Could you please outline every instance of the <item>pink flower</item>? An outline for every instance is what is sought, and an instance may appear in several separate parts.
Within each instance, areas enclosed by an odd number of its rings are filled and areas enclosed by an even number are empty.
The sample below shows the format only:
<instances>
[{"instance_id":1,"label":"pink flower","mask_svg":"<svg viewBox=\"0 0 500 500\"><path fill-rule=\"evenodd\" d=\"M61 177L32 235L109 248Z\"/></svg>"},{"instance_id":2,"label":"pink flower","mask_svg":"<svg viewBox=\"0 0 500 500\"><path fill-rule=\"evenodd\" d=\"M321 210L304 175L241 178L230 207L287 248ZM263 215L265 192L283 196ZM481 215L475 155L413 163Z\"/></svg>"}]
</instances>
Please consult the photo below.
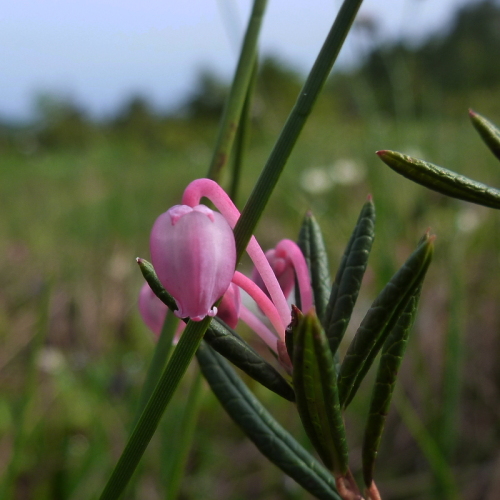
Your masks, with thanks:
<instances>
[{"instance_id":1,"label":"pink flower","mask_svg":"<svg viewBox=\"0 0 500 500\"><path fill-rule=\"evenodd\" d=\"M138 302L139 311L144 322L148 327L156 336L160 335L167 312L168 308L154 293L151 289L148 283L144 283L140 291Z\"/></svg>"},{"instance_id":2,"label":"pink flower","mask_svg":"<svg viewBox=\"0 0 500 500\"><path fill-rule=\"evenodd\" d=\"M308 311L312 305L312 293L308 268L301 250L296 243L291 240L285 239L279 242L274 249L268 250L265 255L285 297L288 298L295 285L295 280L297 279L304 310ZM252 279L269 297L269 294L257 266L255 266L252 272Z\"/></svg>"},{"instance_id":3,"label":"pink flower","mask_svg":"<svg viewBox=\"0 0 500 500\"><path fill-rule=\"evenodd\" d=\"M158 277L166 291L170 293L176 301L178 309L175 313L178 317L200 321L206 316L214 316L218 313L214 303L223 296L230 284L235 270L236 260L236 251L233 231L223 216L203 205L190 206L186 205L176 205L158 217L154 224L150 238L150 246L152 262Z\"/></svg>"},{"instance_id":4,"label":"pink flower","mask_svg":"<svg viewBox=\"0 0 500 500\"><path fill-rule=\"evenodd\" d=\"M223 297L218 309L217 317L223 320L230 328L234 329L238 323L240 312L241 302L240 289L232 282Z\"/></svg>"}]
</instances>

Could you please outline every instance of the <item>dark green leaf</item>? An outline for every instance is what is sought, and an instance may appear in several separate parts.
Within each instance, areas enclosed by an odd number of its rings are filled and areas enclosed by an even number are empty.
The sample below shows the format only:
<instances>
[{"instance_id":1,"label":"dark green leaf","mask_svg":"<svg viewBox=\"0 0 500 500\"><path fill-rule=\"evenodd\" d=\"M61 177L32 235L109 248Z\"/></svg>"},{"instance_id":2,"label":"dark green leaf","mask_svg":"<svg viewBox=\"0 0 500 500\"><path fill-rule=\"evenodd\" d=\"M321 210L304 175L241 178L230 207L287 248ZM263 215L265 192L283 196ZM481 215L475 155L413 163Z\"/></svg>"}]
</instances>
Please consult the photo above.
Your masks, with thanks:
<instances>
[{"instance_id":1,"label":"dark green leaf","mask_svg":"<svg viewBox=\"0 0 500 500\"><path fill-rule=\"evenodd\" d=\"M365 430L363 445L363 473L365 484L368 488L372 482L374 467L379 445L389 408L398 372L406 347L408 339L416 314L421 289L421 285L409 300L403 313L399 318L396 325L385 342L383 347L375 384L372 396L367 424Z\"/></svg>"},{"instance_id":2,"label":"dark green leaf","mask_svg":"<svg viewBox=\"0 0 500 500\"><path fill-rule=\"evenodd\" d=\"M262 357L234 331L218 318L214 318L211 323L205 335L204 339L213 348L254 379L270 390L290 401L295 401L295 396L294 391L290 385L280 374L275 368Z\"/></svg>"},{"instance_id":3,"label":"dark green leaf","mask_svg":"<svg viewBox=\"0 0 500 500\"><path fill-rule=\"evenodd\" d=\"M310 274L316 312L319 319L323 323L330 290L330 275L327 255L325 245L320 227L310 211L305 216L299 235L298 244L306 260Z\"/></svg>"},{"instance_id":4,"label":"dark green leaf","mask_svg":"<svg viewBox=\"0 0 500 500\"><path fill-rule=\"evenodd\" d=\"M483 140L495 156L496 158L500 160L500 131L495 125L485 118L479 114L469 109L469 115L474 126L480 135Z\"/></svg>"},{"instance_id":5,"label":"dark green leaf","mask_svg":"<svg viewBox=\"0 0 500 500\"><path fill-rule=\"evenodd\" d=\"M496 209L500 209L500 191L496 189L451 171L428 162L410 157L397 152L384 150L376 152L380 158L391 168L405 177L428 188L448 196L470 202Z\"/></svg>"},{"instance_id":6,"label":"dark green leaf","mask_svg":"<svg viewBox=\"0 0 500 500\"><path fill-rule=\"evenodd\" d=\"M173 311L177 310L177 306L175 300L163 287L159 280L151 263L141 258L136 258L137 262L144 277L148 283L150 287L155 294L169 309Z\"/></svg>"},{"instance_id":7,"label":"dark green leaf","mask_svg":"<svg viewBox=\"0 0 500 500\"><path fill-rule=\"evenodd\" d=\"M328 305L326 319L324 325L330 348L332 353L336 354L347 327L355 305L365 271L374 238L375 216L375 207L370 197L363 207L354 230L348 243L343 256L333 284Z\"/></svg>"},{"instance_id":8,"label":"dark green leaf","mask_svg":"<svg viewBox=\"0 0 500 500\"><path fill-rule=\"evenodd\" d=\"M345 476L348 468L348 453L345 435L345 431L339 401L333 357L328 347L328 341L319 321L314 312L310 311L304 315L298 314L293 330L293 380L299 414L307 434L326 467L334 472L335 476Z\"/></svg>"},{"instance_id":9,"label":"dark green leaf","mask_svg":"<svg viewBox=\"0 0 500 500\"><path fill-rule=\"evenodd\" d=\"M342 364L338 379L340 405L345 409L354 396L360 384L392 329L405 309L408 302L422 282L432 257L434 237L427 235L424 242L420 244L404 264L391 279L375 300L364 318L347 352Z\"/></svg>"},{"instance_id":10,"label":"dark green leaf","mask_svg":"<svg viewBox=\"0 0 500 500\"><path fill-rule=\"evenodd\" d=\"M197 356L202 371L214 393L230 416L242 429L262 453L266 457L310 493L320 500L340 500L333 476L319 463L286 431L275 420L248 389L222 357L215 352L207 345L202 343L198 351Z\"/></svg>"}]
</instances>

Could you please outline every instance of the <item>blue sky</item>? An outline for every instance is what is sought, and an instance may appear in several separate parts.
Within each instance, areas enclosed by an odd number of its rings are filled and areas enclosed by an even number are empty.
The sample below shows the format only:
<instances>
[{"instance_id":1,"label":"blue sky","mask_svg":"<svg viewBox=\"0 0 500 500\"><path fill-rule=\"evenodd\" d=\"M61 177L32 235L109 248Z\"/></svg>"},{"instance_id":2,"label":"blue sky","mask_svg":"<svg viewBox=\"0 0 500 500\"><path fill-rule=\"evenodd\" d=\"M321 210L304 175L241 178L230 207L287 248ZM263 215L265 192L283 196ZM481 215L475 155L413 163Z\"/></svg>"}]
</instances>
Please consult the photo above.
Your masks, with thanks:
<instances>
[{"instance_id":1,"label":"blue sky","mask_svg":"<svg viewBox=\"0 0 500 500\"><path fill-rule=\"evenodd\" d=\"M0 118L25 119L33 112L34 95L41 92L59 93L80 103L95 116L111 115L132 93L141 93L161 108L172 108L180 104L194 86L200 68L209 68L228 79L235 67L238 46L251 5L251 0L187 0L183 2L171 0L88 0L79 2L68 0L18 0L4 3L0 13ZM262 53L274 53L298 69L306 71L310 68L340 5L340 0L269 0L261 38ZM359 15L376 21L379 39L404 35L415 41L448 23L456 7L476 0L365 0ZM369 41L351 35L341 54L342 64L349 64L360 51L365 50Z\"/></svg>"}]
</instances>

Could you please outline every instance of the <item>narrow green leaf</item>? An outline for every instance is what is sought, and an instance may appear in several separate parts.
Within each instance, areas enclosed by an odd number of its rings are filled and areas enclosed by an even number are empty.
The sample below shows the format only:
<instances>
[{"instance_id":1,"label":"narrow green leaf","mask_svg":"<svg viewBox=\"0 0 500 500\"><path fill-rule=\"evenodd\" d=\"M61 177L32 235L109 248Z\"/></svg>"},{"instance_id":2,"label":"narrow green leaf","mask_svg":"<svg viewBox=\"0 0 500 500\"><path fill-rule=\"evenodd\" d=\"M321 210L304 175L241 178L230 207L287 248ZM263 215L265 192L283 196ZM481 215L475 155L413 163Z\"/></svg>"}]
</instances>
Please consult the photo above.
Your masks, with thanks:
<instances>
[{"instance_id":1,"label":"narrow green leaf","mask_svg":"<svg viewBox=\"0 0 500 500\"><path fill-rule=\"evenodd\" d=\"M242 111L251 81L257 56L257 49L259 34L267 3L267 0L254 0L252 10L245 35L232 85L225 106L220 126L216 145L208 174L209 178L218 181L222 170L229 158Z\"/></svg>"},{"instance_id":2,"label":"narrow green leaf","mask_svg":"<svg viewBox=\"0 0 500 500\"><path fill-rule=\"evenodd\" d=\"M296 396L298 411L307 434L326 467L334 473L336 477L346 475L348 467L348 453L344 427L338 395L336 375L333 358L328 346L328 341L314 310L303 315L299 314L293 329L293 380Z\"/></svg>"},{"instance_id":3,"label":"narrow green leaf","mask_svg":"<svg viewBox=\"0 0 500 500\"><path fill-rule=\"evenodd\" d=\"M141 258L137 258L136 260L145 279L148 283L150 287L157 297L172 311L177 310L177 305L174 298L164 289L162 284L161 284L151 263Z\"/></svg>"},{"instance_id":4,"label":"narrow green leaf","mask_svg":"<svg viewBox=\"0 0 500 500\"><path fill-rule=\"evenodd\" d=\"M326 315L325 329L329 344L332 353L336 354L349 322L356 302L367 265L369 256L374 238L375 217L375 207L370 197L361 210L357 223L348 243L343 256L332 287Z\"/></svg>"},{"instance_id":5,"label":"narrow green leaf","mask_svg":"<svg viewBox=\"0 0 500 500\"><path fill-rule=\"evenodd\" d=\"M495 156L496 158L500 160L500 130L491 122L484 117L477 113L472 110L469 110L469 115L472 123L478 132L485 143L489 148Z\"/></svg>"},{"instance_id":6,"label":"narrow green leaf","mask_svg":"<svg viewBox=\"0 0 500 500\"><path fill-rule=\"evenodd\" d=\"M399 318L396 325L385 342L383 347L375 384L370 405L369 415L365 430L362 455L363 465L363 475L365 484L368 488L372 482L376 457L389 408L400 365L405 351L409 336L416 314L421 289L421 285L409 300L403 313Z\"/></svg>"},{"instance_id":7,"label":"narrow green leaf","mask_svg":"<svg viewBox=\"0 0 500 500\"><path fill-rule=\"evenodd\" d=\"M290 401L295 401L294 391L290 385L273 366L269 363L236 333L218 318L214 318L207 330L204 338L213 348L254 379L270 390ZM170 308L175 307L173 311L177 309L174 299L166 292L158 279L153 267L150 263L143 259L136 259L144 276L154 293Z\"/></svg>"},{"instance_id":8,"label":"narrow green leaf","mask_svg":"<svg viewBox=\"0 0 500 500\"><path fill-rule=\"evenodd\" d=\"M214 318L211 323L205 335L204 340L213 348L236 366L262 385L289 401L295 401L295 394L293 389L290 385L273 366L262 357L234 331L218 318Z\"/></svg>"},{"instance_id":9,"label":"narrow green leaf","mask_svg":"<svg viewBox=\"0 0 500 500\"><path fill-rule=\"evenodd\" d=\"M267 458L306 490L320 500L340 500L333 476L314 458L285 430L280 426L242 382L225 360L207 345L203 343L196 354L202 371L212 390L228 414L245 433L261 452Z\"/></svg>"},{"instance_id":10,"label":"narrow green leaf","mask_svg":"<svg viewBox=\"0 0 500 500\"><path fill-rule=\"evenodd\" d=\"M492 208L500 209L500 191L489 186L428 162L410 157L397 152L384 150L377 152L378 156L391 168L405 177L428 188L448 196Z\"/></svg>"},{"instance_id":11,"label":"narrow green leaf","mask_svg":"<svg viewBox=\"0 0 500 500\"><path fill-rule=\"evenodd\" d=\"M375 300L362 321L342 363L338 379L340 405L345 409L354 396L359 386L389 334L406 307L408 302L422 282L432 257L434 237L426 235L424 242L420 244L403 265L390 280Z\"/></svg>"},{"instance_id":12,"label":"narrow green leaf","mask_svg":"<svg viewBox=\"0 0 500 500\"><path fill-rule=\"evenodd\" d=\"M318 317L323 324L330 291L330 274L327 253L321 229L311 212L308 212L304 219L299 233L298 244L306 260L309 270L311 278L311 284L313 292L315 309Z\"/></svg>"},{"instance_id":13,"label":"narrow green leaf","mask_svg":"<svg viewBox=\"0 0 500 500\"><path fill-rule=\"evenodd\" d=\"M300 134L326 81L363 0L344 0L338 14L309 75L286 122L259 178L250 196L234 229L238 263L243 254L281 174Z\"/></svg>"}]
</instances>

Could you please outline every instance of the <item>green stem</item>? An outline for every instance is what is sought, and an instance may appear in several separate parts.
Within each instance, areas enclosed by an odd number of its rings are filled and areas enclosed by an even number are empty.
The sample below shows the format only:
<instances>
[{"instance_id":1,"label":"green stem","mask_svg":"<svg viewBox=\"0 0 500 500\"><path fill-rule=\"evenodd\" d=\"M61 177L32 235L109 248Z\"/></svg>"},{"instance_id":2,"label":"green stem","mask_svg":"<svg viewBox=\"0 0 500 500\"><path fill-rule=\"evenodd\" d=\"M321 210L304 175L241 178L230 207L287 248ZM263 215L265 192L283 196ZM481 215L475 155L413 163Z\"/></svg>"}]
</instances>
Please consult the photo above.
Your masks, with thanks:
<instances>
[{"instance_id":1,"label":"green stem","mask_svg":"<svg viewBox=\"0 0 500 500\"><path fill-rule=\"evenodd\" d=\"M137 424L99 500L115 500L119 497L128 483L153 435L166 408L200 343L212 319L208 316L199 322L189 322L162 375Z\"/></svg>"},{"instance_id":2,"label":"green stem","mask_svg":"<svg viewBox=\"0 0 500 500\"><path fill-rule=\"evenodd\" d=\"M218 182L222 170L229 158L240 118L251 80L251 78L257 55L257 44L263 17L268 0L254 0L252 11L247 29L245 35L241 52L236 71L227 101L224 110L219 129L219 133L208 174L208 177Z\"/></svg>"},{"instance_id":3,"label":"green stem","mask_svg":"<svg viewBox=\"0 0 500 500\"><path fill-rule=\"evenodd\" d=\"M244 208L241 216L234 230L237 247L237 260L239 261L244 252L253 232L299 136L325 83L362 2L362 0L344 0L339 12L311 71L264 168Z\"/></svg>"},{"instance_id":4,"label":"green stem","mask_svg":"<svg viewBox=\"0 0 500 500\"><path fill-rule=\"evenodd\" d=\"M171 499L177 498L181 484L185 468L191 447L198 417L203 394L202 376L200 370L196 369L189 392L187 396L187 400L180 415L175 415L178 425L175 427L177 439L173 440L170 433L166 438L163 448L163 454L164 458L162 461L165 465L162 475L166 491L166 498Z\"/></svg>"},{"instance_id":5,"label":"green stem","mask_svg":"<svg viewBox=\"0 0 500 500\"><path fill-rule=\"evenodd\" d=\"M235 205L243 164L243 160L248 146L250 131L252 103L252 98L256 82L258 70L258 65L257 60L255 60L251 80L248 88L241 115L235 143L235 149L230 188L228 193Z\"/></svg>"},{"instance_id":6,"label":"green stem","mask_svg":"<svg viewBox=\"0 0 500 500\"><path fill-rule=\"evenodd\" d=\"M134 428L137 423L158 381L168 359L172 346L174 336L179 320L173 313L169 311L166 316L158 342L156 344L152 360L150 365L140 394L138 406L134 420Z\"/></svg>"}]
</instances>

